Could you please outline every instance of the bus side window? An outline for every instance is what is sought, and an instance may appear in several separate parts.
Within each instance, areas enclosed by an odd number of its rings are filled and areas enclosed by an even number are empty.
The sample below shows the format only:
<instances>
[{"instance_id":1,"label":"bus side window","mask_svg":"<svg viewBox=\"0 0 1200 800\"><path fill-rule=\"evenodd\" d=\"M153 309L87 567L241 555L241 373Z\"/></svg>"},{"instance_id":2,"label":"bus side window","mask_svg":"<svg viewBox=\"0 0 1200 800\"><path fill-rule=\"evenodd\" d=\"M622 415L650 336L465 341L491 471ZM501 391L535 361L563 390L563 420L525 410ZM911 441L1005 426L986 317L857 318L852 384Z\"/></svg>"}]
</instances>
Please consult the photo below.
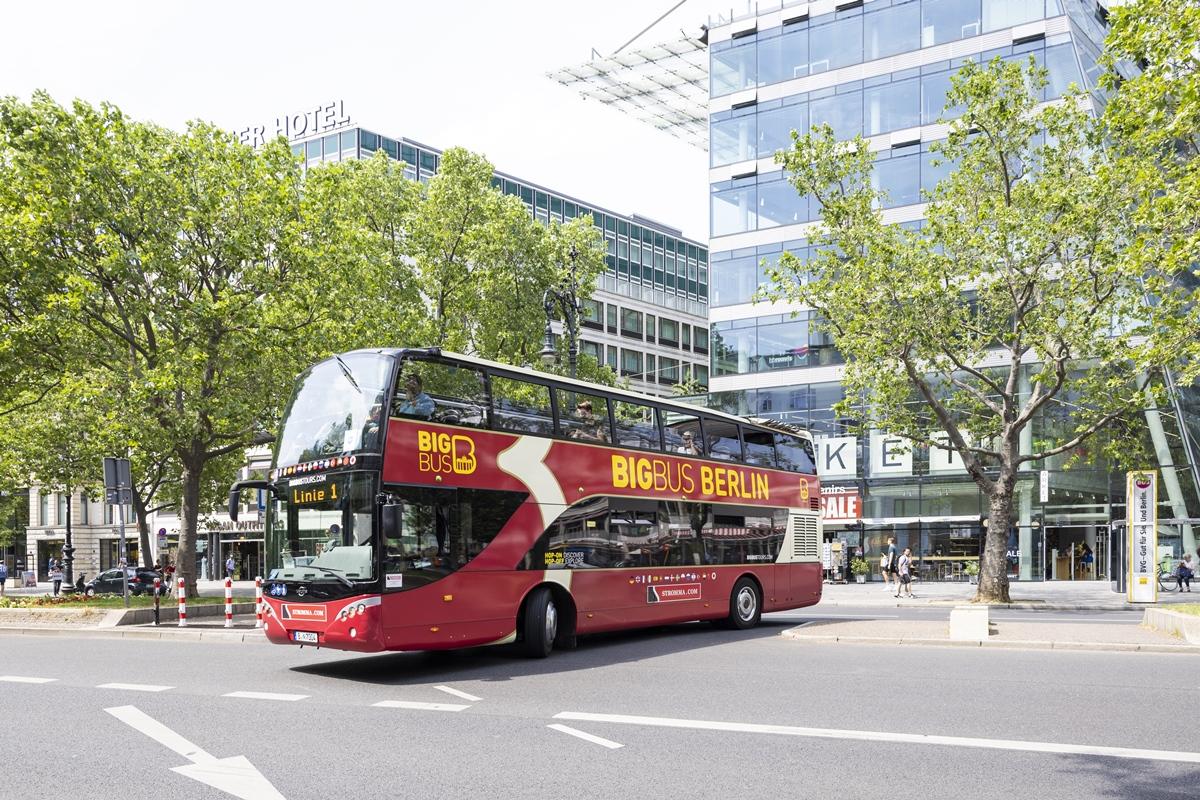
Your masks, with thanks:
<instances>
[{"instance_id":1,"label":"bus side window","mask_svg":"<svg viewBox=\"0 0 1200 800\"><path fill-rule=\"evenodd\" d=\"M730 461L742 461L741 444L737 424L730 422L705 417L704 422L704 433L705 449L712 458Z\"/></svg>"},{"instance_id":2,"label":"bus side window","mask_svg":"<svg viewBox=\"0 0 1200 800\"><path fill-rule=\"evenodd\" d=\"M815 473L815 460L810 442L806 439L786 433L775 432L774 436L779 468L795 472L810 474Z\"/></svg>"},{"instance_id":3,"label":"bus side window","mask_svg":"<svg viewBox=\"0 0 1200 800\"><path fill-rule=\"evenodd\" d=\"M419 373L424 391L435 403L430 420L446 424L473 427L486 427L488 406L483 373L478 370L441 363L410 360L405 364L402 374Z\"/></svg>"},{"instance_id":4,"label":"bus side window","mask_svg":"<svg viewBox=\"0 0 1200 800\"><path fill-rule=\"evenodd\" d=\"M616 443L621 446L649 450L661 450L661 444L656 411L653 407L632 402L617 400L614 407Z\"/></svg>"},{"instance_id":5,"label":"bus side window","mask_svg":"<svg viewBox=\"0 0 1200 800\"><path fill-rule=\"evenodd\" d=\"M548 386L493 374L491 381L494 407L493 426L497 429L548 436L553 434L554 428L550 391Z\"/></svg>"},{"instance_id":6,"label":"bus side window","mask_svg":"<svg viewBox=\"0 0 1200 800\"><path fill-rule=\"evenodd\" d=\"M745 450L745 461L746 465L774 468L776 465L774 437L772 432L743 427L742 431Z\"/></svg>"},{"instance_id":7,"label":"bus side window","mask_svg":"<svg viewBox=\"0 0 1200 800\"><path fill-rule=\"evenodd\" d=\"M678 413L673 411L664 412L663 427L665 451L684 455L704 455L703 442L700 433L700 425L699 418L694 415Z\"/></svg>"}]
</instances>

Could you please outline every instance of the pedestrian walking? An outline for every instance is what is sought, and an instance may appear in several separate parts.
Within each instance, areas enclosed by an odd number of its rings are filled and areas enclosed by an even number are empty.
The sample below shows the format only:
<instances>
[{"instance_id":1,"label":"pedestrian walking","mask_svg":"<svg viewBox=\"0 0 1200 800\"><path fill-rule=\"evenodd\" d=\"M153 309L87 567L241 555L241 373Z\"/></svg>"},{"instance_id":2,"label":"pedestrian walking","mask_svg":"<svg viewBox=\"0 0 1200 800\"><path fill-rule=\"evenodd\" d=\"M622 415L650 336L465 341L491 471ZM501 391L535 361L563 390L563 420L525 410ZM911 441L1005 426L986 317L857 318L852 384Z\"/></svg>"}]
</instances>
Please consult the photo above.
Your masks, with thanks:
<instances>
[{"instance_id":1,"label":"pedestrian walking","mask_svg":"<svg viewBox=\"0 0 1200 800\"><path fill-rule=\"evenodd\" d=\"M63 580L63 573L61 567L56 563L49 573L49 578L52 583L54 597L60 594L61 585Z\"/></svg>"},{"instance_id":2,"label":"pedestrian walking","mask_svg":"<svg viewBox=\"0 0 1200 800\"><path fill-rule=\"evenodd\" d=\"M227 559L225 563L226 577L232 578L234 573L235 567L235 560L231 554Z\"/></svg>"},{"instance_id":3,"label":"pedestrian walking","mask_svg":"<svg viewBox=\"0 0 1200 800\"><path fill-rule=\"evenodd\" d=\"M911 590L912 572L912 557L910 548L905 548L898 560L897 569L899 583L895 597L901 597L902 590L906 598L913 598L914 596Z\"/></svg>"},{"instance_id":4,"label":"pedestrian walking","mask_svg":"<svg viewBox=\"0 0 1200 800\"><path fill-rule=\"evenodd\" d=\"M894 584L895 592L900 592L900 585L898 575L898 552L895 543L895 538L890 535L887 539L886 549L881 560L881 565L886 589L890 590Z\"/></svg>"},{"instance_id":5,"label":"pedestrian walking","mask_svg":"<svg viewBox=\"0 0 1200 800\"><path fill-rule=\"evenodd\" d=\"M0 559L0 598L5 597L5 586L8 578L8 574L6 562L2 559Z\"/></svg>"},{"instance_id":6,"label":"pedestrian walking","mask_svg":"<svg viewBox=\"0 0 1200 800\"><path fill-rule=\"evenodd\" d=\"M1183 557L1178 566L1176 572L1177 588L1181 591L1191 592L1190 581L1194 574L1194 566L1191 554L1187 553Z\"/></svg>"}]
</instances>

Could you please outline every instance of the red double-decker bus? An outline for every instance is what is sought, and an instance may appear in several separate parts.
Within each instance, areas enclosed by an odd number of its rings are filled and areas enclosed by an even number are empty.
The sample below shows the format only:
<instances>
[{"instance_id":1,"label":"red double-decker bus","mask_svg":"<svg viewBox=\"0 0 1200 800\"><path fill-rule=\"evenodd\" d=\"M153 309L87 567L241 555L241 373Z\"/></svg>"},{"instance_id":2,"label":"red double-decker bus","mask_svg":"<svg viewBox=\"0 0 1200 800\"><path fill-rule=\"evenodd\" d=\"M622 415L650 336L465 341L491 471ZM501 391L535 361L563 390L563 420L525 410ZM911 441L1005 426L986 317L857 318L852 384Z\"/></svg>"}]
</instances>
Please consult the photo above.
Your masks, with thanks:
<instances>
[{"instance_id":1,"label":"red double-decker bus","mask_svg":"<svg viewBox=\"0 0 1200 800\"><path fill-rule=\"evenodd\" d=\"M431 349L350 352L321 362L301 375L283 421L269 481L239 481L230 492L230 514L236 517L240 490L266 488L272 497L267 516L266 634L272 641L362 651L442 649L515 642L531 657L546 657L554 647L570 648L580 634L696 620L742 629L756 625L762 613L816 604L821 594L819 490L810 436L798 429Z\"/></svg>"}]
</instances>

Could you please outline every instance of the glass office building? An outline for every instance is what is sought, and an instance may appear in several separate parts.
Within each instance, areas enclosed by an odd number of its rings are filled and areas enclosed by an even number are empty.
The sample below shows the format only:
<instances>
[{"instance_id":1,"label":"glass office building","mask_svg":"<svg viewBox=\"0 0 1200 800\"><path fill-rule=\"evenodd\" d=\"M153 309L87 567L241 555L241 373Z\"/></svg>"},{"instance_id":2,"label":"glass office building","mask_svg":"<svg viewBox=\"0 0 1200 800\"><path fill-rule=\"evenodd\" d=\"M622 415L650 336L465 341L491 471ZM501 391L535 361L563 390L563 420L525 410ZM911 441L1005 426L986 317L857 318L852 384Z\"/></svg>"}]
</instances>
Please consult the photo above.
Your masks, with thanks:
<instances>
[{"instance_id":1,"label":"glass office building","mask_svg":"<svg viewBox=\"0 0 1200 800\"><path fill-rule=\"evenodd\" d=\"M708 251L704 244L685 238L679 230L637 215L623 215L498 171L491 180L498 190L520 198L531 214L541 223L561 222L589 214L607 245L606 271L599 277L595 294L584 302L584 319L581 327L580 348L614 369L637 390L653 394L670 394L674 385L692 380L707 388L709 381L709 345L708 310L709 278ZM408 139L386 137L357 126L292 143L293 150L309 167L324 162L372 156L377 150L404 163L406 176L413 180L428 181L438 170L442 151Z\"/></svg>"},{"instance_id":2,"label":"glass office building","mask_svg":"<svg viewBox=\"0 0 1200 800\"><path fill-rule=\"evenodd\" d=\"M926 578L956 578L978 556L988 507L966 472L925 449L897 457L892 440L882 432L856 437L831 409L842 398L840 354L803 307L753 301L766 279L766 267L788 250L803 261L812 253L807 238L819 215L817 203L797 193L773 159L776 151L791 146L790 132L827 122L839 138L865 137L875 155L873 181L890 198L881 212L888 223L918 225L923 217L922 191L931 190L946 172L934 165L929 145L945 137L955 109L943 110L951 74L966 60L1035 60L1050 72L1042 100L1053 101L1072 83L1094 91L1108 13L1096 0L829 0L807 3L759 4L751 13L709 25L709 66L712 403L727 410L786 420L812 429L819 438L824 484L856 499L826 523L830 535L845 541L850 554L876 555L888 535L921 556L921 571ZM1065 471L1062 459L1050 459L1045 479L1033 470L1018 484L1017 527L1010 533L1010 576L1015 579L1106 579L1112 571L1111 520L1123 518L1124 477L1104 463ZM1200 515L1196 495L1194 396L1177 392L1171 406L1147 411L1147 435L1158 457L1162 480L1160 518L1180 519ZM1160 533L1164 547L1195 552L1193 529L1183 523ZM1085 544L1097 557L1088 565L1080 556Z\"/></svg>"}]
</instances>

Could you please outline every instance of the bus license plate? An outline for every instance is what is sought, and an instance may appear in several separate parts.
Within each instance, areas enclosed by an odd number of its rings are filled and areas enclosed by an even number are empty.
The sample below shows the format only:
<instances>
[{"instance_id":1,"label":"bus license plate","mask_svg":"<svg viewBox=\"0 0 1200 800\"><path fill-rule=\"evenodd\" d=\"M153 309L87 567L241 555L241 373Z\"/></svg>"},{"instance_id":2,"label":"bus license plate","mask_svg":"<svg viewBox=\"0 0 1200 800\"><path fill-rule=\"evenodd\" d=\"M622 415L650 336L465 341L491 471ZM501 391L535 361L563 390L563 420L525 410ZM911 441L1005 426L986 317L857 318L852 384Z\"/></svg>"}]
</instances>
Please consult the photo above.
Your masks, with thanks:
<instances>
[{"instance_id":1,"label":"bus license plate","mask_svg":"<svg viewBox=\"0 0 1200 800\"><path fill-rule=\"evenodd\" d=\"M298 642L313 643L318 643L318 635L316 632L298 631L294 631L294 640Z\"/></svg>"}]
</instances>

